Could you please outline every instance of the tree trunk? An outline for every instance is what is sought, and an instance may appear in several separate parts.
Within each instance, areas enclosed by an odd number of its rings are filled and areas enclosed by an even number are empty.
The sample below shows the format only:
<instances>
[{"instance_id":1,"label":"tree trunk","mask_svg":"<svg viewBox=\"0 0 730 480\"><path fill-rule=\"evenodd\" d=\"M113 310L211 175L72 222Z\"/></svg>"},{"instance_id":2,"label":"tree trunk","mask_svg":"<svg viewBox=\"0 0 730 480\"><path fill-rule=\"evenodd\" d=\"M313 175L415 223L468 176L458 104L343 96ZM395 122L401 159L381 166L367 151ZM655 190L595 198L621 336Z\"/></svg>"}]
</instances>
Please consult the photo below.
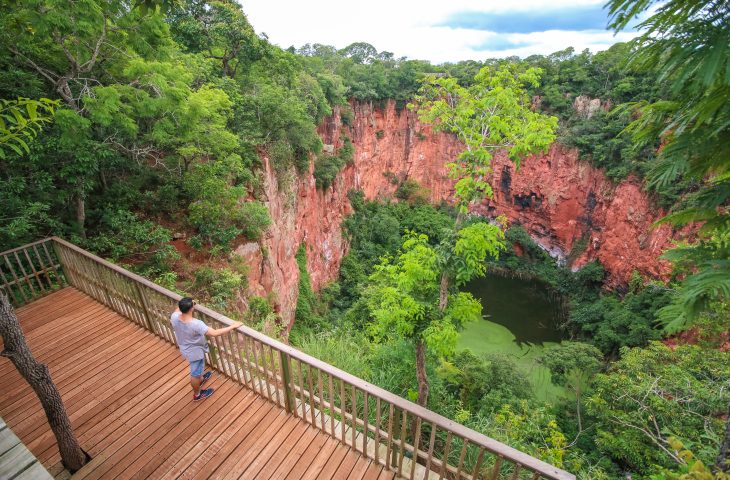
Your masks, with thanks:
<instances>
[{"instance_id":1,"label":"tree trunk","mask_svg":"<svg viewBox=\"0 0 730 480\"><path fill-rule=\"evenodd\" d=\"M82 110L79 107L78 102L74 99L72 90L69 85L70 75L59 77L55 85L57 92L70 108L78 113Z\"/></svg>"},{"instance_id":2,"label":"tree trunk","mask_svg":"<svg viewBox=\"0 0 730 480\"><path fill-rule=\"evenodd\" d=\"M730 403L728 406L728 416L726 420L726 425L725 434L720 446L719 454L716 460L715 467L720 471L730 473Z\"/></svg>"},{"instance_id":3,"label":"tree trunk","mask_svg":"<svg viewBox=\"0 0 730 480\"><path fill-rule=\"evenodd\" d=\"M0 335L5 346L0 355L9 358L19 372L31 386L38 396L57 441L64 466L73 473L79 470L87 461L88 457L79 445L64 407L60 394L52 380L47 366L36 361L27 344L19 322L7 297L4 293L0 292Z\"/></svg>"},{"instance_id":4,"label":"tree trunk","mask_svg":"<svg viewBox=\"0 0 730 480\"><path fill-rule=\"evenodd\" d=\"M105 193L108 191L108 184L104 170L100 168L99 171L100 178L100 182Z\"/></svg>"},{"instance_id":5,"label":"tree trunk","mask_svg":"<svg viewBox=\"0 0 730 480\"><path fill-rule=\"evenodd\" d=\"M86 217L85 210L85 201L84 197L80 194L77 195L76 210L76 219L78 224L79 232L82 238L86 238L85 227L85 221Z\"/></svg>"},{"instance_id":6,"label":"tree trunk","mask_svg":"<svg viewBox=\"0 0 730 480\"><path fill-rule=\"evenodd\" d=\"M442 314L444 312L448 304L448 295L449 283L448 268L445 268L442 274L440 283L439 292L439 310ZM460 212L459 212L456 219L454 228L454 232L458 232L459 229L464 219L464 215Z\"/></svg>"},{"instance_id":7,"label":"tree trunk","mask_svg":"<svg viewBox=\"0 0 730 480\"><path fill-rule=\"evenodd\" d=\"M439 292L439 311L443 313L447 307L448 301L448 291L449 283L448 274L445 272L443 272L441 278Z\"/></svg>"},{"instance_id":8,"label":"tree trunk","mask_svg":"<svg viewBox=\"0 0 730 480\"><path fill-rule=\"evenodd\" d=\"M425 346L422 340L418 339L416 345L416 362L418 386L418 395L417 404L426 408L429 391L429 387L426 369Z\"/></svg>"}]
</instances>

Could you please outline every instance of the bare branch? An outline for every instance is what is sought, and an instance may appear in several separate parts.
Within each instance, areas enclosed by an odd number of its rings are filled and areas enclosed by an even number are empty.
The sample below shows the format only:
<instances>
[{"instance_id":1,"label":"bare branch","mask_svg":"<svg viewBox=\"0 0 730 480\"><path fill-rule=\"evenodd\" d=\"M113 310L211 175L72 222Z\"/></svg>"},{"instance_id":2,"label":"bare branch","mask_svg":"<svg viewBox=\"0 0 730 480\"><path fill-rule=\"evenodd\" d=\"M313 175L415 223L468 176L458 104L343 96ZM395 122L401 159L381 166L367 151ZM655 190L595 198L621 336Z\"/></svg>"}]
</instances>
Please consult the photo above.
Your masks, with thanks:
<instances>
[{"instance_id":1,"label":"bare branch","mask_svg":"<svg viewBox=\"0 0 730 480\"><path fill-rule=\"evenodd\" d=\"M67 59L71 65L71 70L70 77L75 77L79 70L79 66L78 61L68 49L65 43L66 36L60 36L57 32L53 32L52 36L54 40L62 49Z\"/></svg>"},{"instance_id":2,"label":"bare branch","mask_svg":"<svg viewBox=\"0 0 730 480\"><path fill-rule=\"evenodd\" d=\"M611 421L617 424L640 431L647 437L656 445L678 464L685 464L684 460L680 457L674 452L672 452L664 446L662 442L666 443L666 440L660 436L657 437L647 430L636 425L624 421L619 419L618 417L612 416Z\"/></svg>"},{"instance_id":3,"label":"bare branch","mask_svg":"<svg viewBox=\"0 0 730 480\"><path fill-rule=\"evenodd\" d=\"M80 67L80 71L89 72L94 66L97 60L102 44L103 44L107 34L107 18L105 14L103 17L103 28L102 33L98 39L91 58Z\"/></svg>"},{"instance_id":4,"label":"bare branch","mask_svg":"<svg viewBox=\"0 0 730 480\"><path fill-rule=\"evenodd\" d=\"M8 47L11 52L18 57L22 58L27 64L36 70L36 71L53 84L55 85L61 76L41 67L20 52L16 49L13 46Z\"/></svg>"},{"instance_id":5,"label":"bare branch","mask_svg":"<svg viewBox=\"0 0 730 480\"><path fill-rule=\"evenodd\" d=\"M163 157L154 147L149 145L140 147L134 145L129 147L117 141L114 134L104 139L104 143L110 145L117 151L134 159L137 163L141 165L145 162L153 161L152 162L151 168L162 168L168 172L174 171L163 161Z\"/></svg>"}]
</instances>

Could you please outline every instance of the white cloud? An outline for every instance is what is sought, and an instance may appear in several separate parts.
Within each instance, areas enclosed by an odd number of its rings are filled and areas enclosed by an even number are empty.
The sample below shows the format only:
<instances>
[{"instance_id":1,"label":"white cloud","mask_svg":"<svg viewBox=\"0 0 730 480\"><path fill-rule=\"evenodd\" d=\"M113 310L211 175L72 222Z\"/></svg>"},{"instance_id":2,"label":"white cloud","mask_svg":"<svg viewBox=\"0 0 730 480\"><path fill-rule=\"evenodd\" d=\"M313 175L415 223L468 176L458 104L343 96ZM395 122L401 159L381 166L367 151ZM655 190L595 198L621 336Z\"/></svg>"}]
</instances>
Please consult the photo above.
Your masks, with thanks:
<instances>
[{"instance_id":1,"label":"white cloud","mask_svg":"<svg viewBox=\"0 0 730 480\"><path fill-rule=\"evenodd\" d=\"M491 32L434 26L442 23L454 13L468 11L474 12L525 11L536 9L553 9L588 4L603 4L605 0L540 0L500 1L452 0L447 2L431 0L414 1L378 0L357 3L344 1L326 0L295 1L291 0L253 0L242 4L244 11L257 32L266 33L271 42L283 48L311 43L329 44L341 48L358 41L370 43L377 49L393 52L397 57L404 56L415 59L425 59L435 63L516 55L546 54L572 46L578 51L588 48L593 51L604 50L614 43L631 39L632 34L624 33L614 36L612 32L578 32L552 31L536 33L499 35L517 44L529 43L529 46L507 50L484 50L487 41L496 35Z\"/></svg>"}]
</instances>

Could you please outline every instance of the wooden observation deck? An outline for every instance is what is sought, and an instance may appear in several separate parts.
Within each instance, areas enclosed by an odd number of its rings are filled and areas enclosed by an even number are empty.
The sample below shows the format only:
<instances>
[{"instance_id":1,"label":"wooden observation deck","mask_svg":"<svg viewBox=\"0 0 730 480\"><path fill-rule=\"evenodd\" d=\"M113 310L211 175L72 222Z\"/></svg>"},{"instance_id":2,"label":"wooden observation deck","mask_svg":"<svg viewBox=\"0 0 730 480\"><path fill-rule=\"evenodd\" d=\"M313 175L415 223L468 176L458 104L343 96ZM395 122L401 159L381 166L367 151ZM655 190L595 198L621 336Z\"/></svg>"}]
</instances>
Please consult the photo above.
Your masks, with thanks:
<instances>
[{"instance_id":1,"label":"wooden observation deck","mask_svg":"<svg viewBox=\"0 0 730 480\"><path fill-rule=\"evenodd\" d=\"M178 352L168 318L180 296L56 237L0 253L0 286L10 297L35 358L49 366L80 443L93 459L72 478L131 478L424 479L536 479L575 480L574 476L407 401L251 329L242 327L222 337L211 338L207 363L216 371L212 383L217 393L201 403L192 403L186 363ZM37 397L7 359L0 359L0 416L50 473L60 479L71 476L60 463L58 448ZM200 306L195 314L215 329L232 323L229 318Z\"/></svg>"}]
</instances>

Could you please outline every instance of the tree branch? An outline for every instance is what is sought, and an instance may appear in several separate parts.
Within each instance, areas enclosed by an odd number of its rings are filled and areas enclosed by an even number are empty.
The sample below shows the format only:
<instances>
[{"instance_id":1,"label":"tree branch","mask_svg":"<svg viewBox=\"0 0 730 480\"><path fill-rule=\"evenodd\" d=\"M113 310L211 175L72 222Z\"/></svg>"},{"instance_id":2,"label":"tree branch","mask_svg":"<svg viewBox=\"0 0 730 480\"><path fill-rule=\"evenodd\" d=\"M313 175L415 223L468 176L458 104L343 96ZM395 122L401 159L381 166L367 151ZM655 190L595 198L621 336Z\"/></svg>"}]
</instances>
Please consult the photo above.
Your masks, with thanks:
<instances>
[{"instance_id":1,"label":"tree branch","mask_svg":"<svg viewBox=\"0 0 730 480\"><path fill-rule=\"evenodd\" d=\"M41 67L31 60L16 49L11 46L7 48L9 48L10 52L17 56L22 58L27 64L33 68L40 74L49 81L55 86L57 82L61 76Z\"/></svg>"},{"instance_id":2,"label":"tree branch","mask_svg":"<svg viewBox=\"0 0 730 480\"><path fill-rule=\"evenodd\" d=\"M80 71L85 72L89 72L94 66L97 60L100 49L106 37L107 33L107 18L105 14L103 17L103 26L102 33L97 41L92 55L90 59L82 65L80 67Z\"/></svg>"},{"instance_id":3,"label":"tree branch","mask_svg":"<svg viewBox=\"0 0 730 480\"><path fill-rule=\"evenodd\" d=\"M620 425L637 430L641 432L663 451L673 459L676 463L681 464L685 463L680 457L673 453L663 445L660 441L665 442L665 441L661 436L657 438L652 433L645 429L633 424L620 420L618 417L612 416L611 421L619 425Z\"/></svg>"},{"instance_id":4,"label":"tree branch","mask_svg":"<svg viewBox=\"0 0 730 480\"><path fill-rule=\"evenodd\" d=\"M75 77L79 70L79 66L78 61L68 49L65 44L65 36L59 36L57 32L53 32L52 36L54 40L62 49L67 59L71 65L71 72L69 77Z\"/></svg>"}]
</instances>

